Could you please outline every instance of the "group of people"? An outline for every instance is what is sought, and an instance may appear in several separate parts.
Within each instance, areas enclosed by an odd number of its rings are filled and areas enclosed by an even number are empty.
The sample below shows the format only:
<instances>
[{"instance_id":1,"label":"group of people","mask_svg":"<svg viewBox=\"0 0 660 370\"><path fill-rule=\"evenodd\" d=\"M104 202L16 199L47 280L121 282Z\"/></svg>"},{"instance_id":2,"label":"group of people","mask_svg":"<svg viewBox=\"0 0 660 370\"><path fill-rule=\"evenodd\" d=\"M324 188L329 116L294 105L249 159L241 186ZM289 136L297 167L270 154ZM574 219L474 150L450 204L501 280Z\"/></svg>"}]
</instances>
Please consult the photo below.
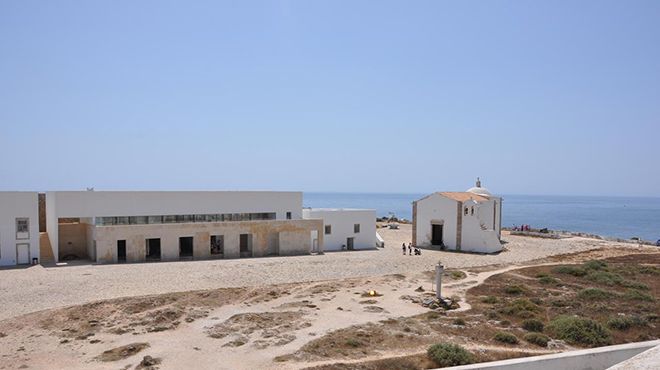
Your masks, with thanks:
<instances>
[{"instance_id":1,"label":"group of people","mask_svg":"<svg viewBox=\"0 0 660 370\"><path fill-rule=\"evenodd\" d=\"M513 230L516 231L530 231L530 226L525 224L524 224L520 226L514 225Z\"/></svg>"},{"instance_id":2,"label":"group of people","mask_svg":"<svg viewBox=\"0 0 660 370\"><path fill-rule=\"evenodd\" d=\"M405 241L402 245L403 256L404 255L406 255L406 249L408 250L408 254L411 255L413 254L413 250L415 255L421 255L421 249L420 249L416 247L413 248L412 243L409 243L407 247Z\"/></svg>"}]
</instances>

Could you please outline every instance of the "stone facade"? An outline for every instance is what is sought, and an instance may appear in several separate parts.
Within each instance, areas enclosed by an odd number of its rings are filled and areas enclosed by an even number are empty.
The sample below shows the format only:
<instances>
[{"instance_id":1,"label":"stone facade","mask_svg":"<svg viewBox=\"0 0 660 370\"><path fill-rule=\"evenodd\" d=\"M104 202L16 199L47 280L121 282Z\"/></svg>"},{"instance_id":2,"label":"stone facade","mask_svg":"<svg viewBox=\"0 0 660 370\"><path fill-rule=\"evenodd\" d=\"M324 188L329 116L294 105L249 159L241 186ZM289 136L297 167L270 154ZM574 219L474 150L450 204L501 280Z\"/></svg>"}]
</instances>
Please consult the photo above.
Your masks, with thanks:
<instances>
[{"instance_id":1,"label":"stone facade","mask_svg":"<svg viewBox=\"0 0 660 370\"><path fill-rule=\"evenodd\" d=\"M95 226L96 250L96 263L118 263L117 240L126 240L126 262L144 262L146 258L146 239L160 239L160 261L179 261L179 237L193 237L193 259L202 259L219 258L211 254L210 241L213 235L222 235L224 240L224 252L221 258L240 258L240 234L250 234L251 257L262 257L272 255L299 255L312 253L312 230L318 238L319 253L323 251L323 220L312 219L310 220L280 220L258 221L201 223L162 224L144 225Z\"/></svg>"}]
</instances>

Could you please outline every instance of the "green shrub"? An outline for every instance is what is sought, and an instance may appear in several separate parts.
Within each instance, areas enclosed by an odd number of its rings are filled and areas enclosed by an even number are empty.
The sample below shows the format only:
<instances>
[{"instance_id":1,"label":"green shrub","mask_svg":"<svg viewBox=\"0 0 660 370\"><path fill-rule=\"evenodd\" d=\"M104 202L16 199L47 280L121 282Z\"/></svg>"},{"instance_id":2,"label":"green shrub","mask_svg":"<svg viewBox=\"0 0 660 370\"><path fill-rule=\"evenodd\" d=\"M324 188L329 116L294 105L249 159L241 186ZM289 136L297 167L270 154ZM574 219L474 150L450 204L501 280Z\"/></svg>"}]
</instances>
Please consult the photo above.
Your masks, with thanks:
<instances>
[{"instance_id":1,"label":"green shrub","mask_svg":"<svg viewBox=\"0 0 660 370\"><path fill-rule=\"evenodd\" d=\"M560 274L566 274L574 276L579 277L585 276L587 273L587 271L581 267L568 265L563 265L565 266L558 266L552 269L553 272Z\"/></svg>"},{"instance_id":2,"label":"green shrub","mask_svg":"<svg viewBox=\"0 0 660 370\"><path fill-rule=\"evenodd\" d=\"M351 338L349 338L346 342L347 345L353 347L358 347L362 345L363 344L359 341L355 339Z\"/></svg>"},{"instance_id":3,"label":"green shrub","mask_svg":"<svg viewBox=\"0 0 660 370\"><path fill-rule=\"evenodd\" d=\"M547 347L547 345L550 340L551 339L547 336L539 333L529 333L524 336L525 341L537 345L541 347Z\"/></svg>"},{"instance_id":4,"label":"green shrub","mask_svg":"<svg viewBox=\"0 0 660 370\"><path fill-rule=\"evenodd\" d=\"M546 275L538 278L540 283L542 284L549 285L555 285L559 283L559 280L553 277Z\"/></svg>"},{"instance_id":5,"label":"green shrub","mask_svg":"<svg viewBox=\"0 0 660 370\"><path fill-rule=\"evenodd\" d=\"M504 343L511 344L518 344L519 342L518 338L513 334L507 332L503 332L499 332L498 331L494 337L494 340Z\"/></svg>"},{"instance_id":6,"label":"green shrub","mask_svg":"<svg viewBox=\"0 0 660 370\"><path fill-rule=\"evenodd\" d=\"M628 289L624 296L624 297L629 300L652 302L655 301L654 297L648 294L632 289Z\"/></svg>"},{"instance_id":7,"label":"green shrub","mask_svg":"<svg viewBox=\"0 0 660 370\"><path fill-rule=\"evenodd\" d=\"M520 298L510 302L509 302L503 307L498 310L499 313L507 315L517 316L521 318L529 318L533 316L536 312L540 311L540 308L529 300L524 298Z\"/></svg>"},{"instance_id":8,"label":"green shrub","mask_svg":"<svg viewBox=\"0 0 660 370\"><path fill-rule=\"evenodd\" d=\"M544 328L544 323L541 321L537 319L525 319L522 324L522 328L528 331L533 332L542 332Z\"/></svg>"},{"instance_id":9,"label":"green shrub","mask_svg":"<svg viewBox=\"0 0 660 370\"><path fill-rule=\"evenodd\" d=\"M611 286L618 285L623 281L623 277L621 275L605 271L591 271L586 277L586 279L600 284Z\"/></svg>"},{"instance_id":10,"label":"green shrub","mask_svg":"<svg viewBox=\"0 0 660 370\"><path fill-rule=\"evenodd\" d=\"M466 321L462 318L456 318L455 320L454 318L453 324L456 325L460 326L464 326L466 325Z\"/></svg>"},{"instance_id":11,"label":"green shrub","mask_svg":"<svg viewBox=\"0 0 660 370\"><path fill-rule=\"evenodd\" d=\"M451 271L450 273L450 277L454 280L459 280L464 279L468 276L467 275L465 272L461 271Z\"/></svg>"},{"instance_id":12,"label":"green shrub","mask_svg":"<svg viewBox=\"0 0 660 370\"><path fill-rule=\"evenodd\" d=\"M511 325L511 322L508 320L503 320L498 323L502 326L506 326L507 327Z\"/></svg>"},{"instance_id":13,"label":"green shrub","mask_svg":"<svg viewBox=\"0 0 660 370\"><path fill-rule=\"evenodd\" d=\"M582 300L590 300L590 301L607 299L613 296L613 294L598 288L587 288L579 291L577 297Z\"/></svg>"},{"instance_id":14,"label":"green shrub","mask_svg":"<svg viewBox=\"0 0 660 370\"><path fill-rule=\"evenodd\" d=\"M585 263L583 264L584 268L592 270L602 270L607 268L609 266L605 262L597 260L592 260Z\"/></svg>"},{"instance_id":15,"label":"green shrub","mask_svg":"<svg viewBox=\"0 0 660 370\"><path fill-rule=\"evenodd\" d=\"M517 295L522 294L525 290L522 286L516 285L508 285L504 288L504 292L507 294L513 295Z\"/></svg>"},{"instance_id":16,"label":"green shrub","mask_svg":"<svg viewBox=\"0 0 660 370\"><path fill-rule=\"evenodd\" d=\"M490 304L494 304L498 302L500 300L496 299L498 298L493 296L488 296L486 297L482 297L481 300L482 303Z\"/></svg>"},{"instance_id":17,"label":"green shrub","mask_svg":"<svg viewBox=\"0 0 660 370\"><path fill-rule=\"evenodd\" d=\"M634 289L647 291L650 290L649 286L643 283L627 280L623 280L620 284L621 286Z\"/></svg>"},{"instance_id":18,"label":"green shrub","mask_svg":"<svg viewBox=\"0 0 660 370\"><path fill-rule=\"evenodd\" d=\"M643 327L648 325L648 321L644 318L639 316L618 316L608 320L606 324L607 327L614 330L624 331L629 329L632 327Z\"/></svg>"},{"instance_id":19,"label":"green shrub","mask_svg":"<svg viewBox=\"0 0 660 370\"><path fill-rule=\"evenodd\" d=\"M438 366L445 367L465 365L474 363L475 359L474 355L459 345L447 343L442 343L436 344L428 348L427 353L428 357L434 361Z\"/></svg>"},{"instance_id":20,"label":"green shrub","mask_svg":"<svg viewBox=\"0 0 660 370\"><path fill-rule=\"evenodd\" d=\"M656 275L660 275L660 268L653 266L644 266L639 268L639 272L643 274Z\"/></svg>"},{"instance_id":21,"label":"green shrub","mask_svg":"<svg viewBox=\"0 0 660 370\"><path fill-rule=\"evenodd\" d=\"M553 335L553 337L563 340L571 344L580 344L594 347L611 344L611 337L609 331L599 323L590 319L572 316L566 316L562 315L555 318L551 321L547 328Z\"/></svg>"}]
</instances>

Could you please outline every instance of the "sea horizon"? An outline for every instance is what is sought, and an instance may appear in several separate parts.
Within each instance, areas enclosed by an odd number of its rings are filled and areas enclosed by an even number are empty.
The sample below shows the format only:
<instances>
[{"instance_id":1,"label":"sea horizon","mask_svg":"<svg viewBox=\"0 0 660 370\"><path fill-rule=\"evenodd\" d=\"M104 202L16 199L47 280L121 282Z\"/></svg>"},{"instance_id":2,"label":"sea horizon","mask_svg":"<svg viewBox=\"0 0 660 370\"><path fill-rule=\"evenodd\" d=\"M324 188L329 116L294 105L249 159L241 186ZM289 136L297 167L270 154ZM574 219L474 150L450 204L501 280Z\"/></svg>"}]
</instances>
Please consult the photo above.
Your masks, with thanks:
<instances>
[{"instance_id":1,"label":"sea horizon","mask_svg":"<svg viewBox=\"0 0 660 370\"><path fill-rule=\"evenodd\" d=\"M524 224L537 228L586 233L615 238L628 239L635 237L654 242L660 238L660 197L636 196L529 195L521 194L495 194L503 199L502 226L509 227ZM378 217L393 215L399 218L412 219L412 202L428 194L427 193L312 192L303 192L303 207L332 208L362 208L375 209Z\"/></svg>"}]
</instances>

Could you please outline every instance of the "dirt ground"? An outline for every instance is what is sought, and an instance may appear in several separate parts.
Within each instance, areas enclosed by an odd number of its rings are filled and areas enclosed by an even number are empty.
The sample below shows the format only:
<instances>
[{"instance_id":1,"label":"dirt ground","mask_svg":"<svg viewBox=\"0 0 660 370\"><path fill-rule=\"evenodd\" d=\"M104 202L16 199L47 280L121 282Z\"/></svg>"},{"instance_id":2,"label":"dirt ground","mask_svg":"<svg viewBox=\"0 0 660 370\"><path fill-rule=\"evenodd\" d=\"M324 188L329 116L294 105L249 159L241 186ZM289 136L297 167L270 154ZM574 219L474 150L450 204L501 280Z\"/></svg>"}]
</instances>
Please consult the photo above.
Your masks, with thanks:
<instances>
[{"instance_id":1,"label":"dirt ground","mask_svg":"<svg viewBox=\"0 0 660 370\"><path fill-rule=\"evenodd\" d=\"M531 262L509 262L497 258L492 265L482 264L482 256L448 253L452 257L466 260L460 269L449 269L444 277L443 296L454 296L461 303L457 311L432 311L418 303L426 297L433 296L431 264L426 267L387 274L319 281L308 281L179 292L107 299L20 315L0 321L0 369L30 368L37 369L66 368L71 369L181 369L186 368L209 369L295 369L308 368L331 369L385 369L394 364L401 368L419 369L433 366L425 355L428 345L441 341L450 341L461 344L475 353L480 361L548 353L570 349L576 346L559 342L546 349L524 341L514 346L493 341L494 333L500 330L511 331L522 337L516 317L489 319L486 312L494 308L481 302L483 294L500 291L503 284L522 281L529 293L548 288L538 283L536 275L553 272L546 264L579 263L594 259L610 258L610 263L638 264L642 260L654 267L658 264L656 249L609 245L604 248L594 244L580 252L548 258L552 254L527 252ZM658 291L655 277L637 271L636 280L651 287L646 293L656 297ZM614 342L643 336L658 336L654 331L637 331L615 336ZM563 275L558 277L569 287L590 286L591 282L579 282ZM654 303L641 302L648 310ZM406 256L406 261L418 258Z\"/></svg>"}]
</instances>

